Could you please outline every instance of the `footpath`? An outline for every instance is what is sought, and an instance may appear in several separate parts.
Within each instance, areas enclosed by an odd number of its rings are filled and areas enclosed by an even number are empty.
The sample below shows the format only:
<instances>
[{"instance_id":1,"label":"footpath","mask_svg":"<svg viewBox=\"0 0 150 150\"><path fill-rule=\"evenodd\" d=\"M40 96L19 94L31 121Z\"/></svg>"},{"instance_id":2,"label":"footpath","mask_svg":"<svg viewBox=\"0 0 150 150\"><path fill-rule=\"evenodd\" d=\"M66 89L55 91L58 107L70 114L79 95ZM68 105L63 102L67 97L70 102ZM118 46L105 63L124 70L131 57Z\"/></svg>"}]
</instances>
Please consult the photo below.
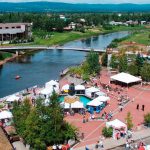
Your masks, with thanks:
<instances>
[{"instance_id":1,"label":"footpath","mask_svg":"<svg viewBox=\"0 0 150 150\"><path fill-rule=\"evenodd\" d=\"M112 139L114 138L111 138L103 140L104 150L109 150L114 149L118 147L122 146L126 144L126 138L122 138L118 140ZM146 128L148 129L144 129L136 132L133 132L132 139L132 140L136 141L144 139L150 137L150 128ZM95 144L89 145L86 146L91 150L94 150L95 148L96 142ZM73 150L85 150L85 147L81 147L79 148L73 148Z\"/></svg>"}]
</instances>

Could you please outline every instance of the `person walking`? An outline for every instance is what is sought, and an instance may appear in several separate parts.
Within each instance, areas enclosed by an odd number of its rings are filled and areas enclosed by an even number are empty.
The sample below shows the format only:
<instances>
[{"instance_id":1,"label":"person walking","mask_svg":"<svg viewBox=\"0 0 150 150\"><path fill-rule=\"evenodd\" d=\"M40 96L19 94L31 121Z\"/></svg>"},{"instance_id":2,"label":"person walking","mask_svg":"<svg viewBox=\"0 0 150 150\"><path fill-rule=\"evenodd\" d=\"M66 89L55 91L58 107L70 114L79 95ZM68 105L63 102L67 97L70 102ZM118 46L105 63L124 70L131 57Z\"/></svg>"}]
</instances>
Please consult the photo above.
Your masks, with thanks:
<instances>
[{"instance_id":1,"label":"person walking","mask_svg":"<svg viewBox=\"0 0 150 150\"><path fill-rule=\"evenodd\" d=\"M144 112L145 106L145 105L142 105L142 109Z\"/></svg>"},{"instance_id":2,"label":"person walking","mask_svg":"<svg viewBox=\"0 0 150 150\"><path fill-rule=\"evenodd\" d=\"M136 109L139 110L139 105L138 103Z\"/></svg>"}]
</instances>

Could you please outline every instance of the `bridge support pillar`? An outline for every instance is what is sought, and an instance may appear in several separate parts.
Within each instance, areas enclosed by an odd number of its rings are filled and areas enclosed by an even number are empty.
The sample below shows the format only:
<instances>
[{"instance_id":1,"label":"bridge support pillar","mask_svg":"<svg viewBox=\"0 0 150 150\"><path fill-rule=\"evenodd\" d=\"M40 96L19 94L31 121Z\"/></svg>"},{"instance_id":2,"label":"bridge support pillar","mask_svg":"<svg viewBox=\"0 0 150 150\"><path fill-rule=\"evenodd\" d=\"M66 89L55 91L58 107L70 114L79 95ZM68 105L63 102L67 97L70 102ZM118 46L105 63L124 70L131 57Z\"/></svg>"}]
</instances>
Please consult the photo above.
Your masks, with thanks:
<instances>
[{"instance_id":1,"label":"bridge support pillar","mask_svg":"<svg viewBox=\"0 0 150 150\"><path fill-rule=\"evenodd\" d=\"M17 57L19 54L19 52L17 50L16 53Z\"/></svg>"}]
</instances>

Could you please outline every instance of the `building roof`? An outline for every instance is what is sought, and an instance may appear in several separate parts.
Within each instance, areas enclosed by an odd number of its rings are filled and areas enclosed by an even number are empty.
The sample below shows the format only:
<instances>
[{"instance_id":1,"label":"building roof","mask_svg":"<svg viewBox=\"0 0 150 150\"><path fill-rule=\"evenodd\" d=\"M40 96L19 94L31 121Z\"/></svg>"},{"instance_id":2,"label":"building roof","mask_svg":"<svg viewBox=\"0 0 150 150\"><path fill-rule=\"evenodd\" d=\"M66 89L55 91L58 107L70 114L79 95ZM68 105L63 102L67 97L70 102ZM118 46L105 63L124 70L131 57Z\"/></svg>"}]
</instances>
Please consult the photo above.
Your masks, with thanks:
<instances>
[{"instance_id":1,"label":"building roof","mask_svg":"<svg viewBox=\"0 0 150 150\"><path fill-rule=\"evenodd\" d=\"M0 27L4 28L5 27L10 27L24 25L32 25L32 23L0 23Z\"/></svg>"},{"instance_id":2,"label":"building roof","mask_svg":"<svg viewBox=\"0 0 150 150\"><path fill-rule=\"evenodd\" d=\"M12 34L23 33L25 31L21 29L1 29L0 32L0 34Z\"/></svg>"},{"instance_id":3,"label":"building roof","mask_svg":"<svg viewBox=\"0 0 150 150\"><path fill-rule=\"evenodd\" d=\"M0 128L0 149L3 150L13 150L13 148L6 136L3 131L1 127Z\"/></svg>"},{"instance_id":4,"label":"building roof","mask_svg":"<svg viewBox=\"0 0 150 150\"><path fill-rule=\"evenodd\" d=\"M116 80L127 84L136 82L143 81L141 79L127 73L122 72L122 73L117 74L110 77L112 80Z\"/></svg>"}]
</instances>

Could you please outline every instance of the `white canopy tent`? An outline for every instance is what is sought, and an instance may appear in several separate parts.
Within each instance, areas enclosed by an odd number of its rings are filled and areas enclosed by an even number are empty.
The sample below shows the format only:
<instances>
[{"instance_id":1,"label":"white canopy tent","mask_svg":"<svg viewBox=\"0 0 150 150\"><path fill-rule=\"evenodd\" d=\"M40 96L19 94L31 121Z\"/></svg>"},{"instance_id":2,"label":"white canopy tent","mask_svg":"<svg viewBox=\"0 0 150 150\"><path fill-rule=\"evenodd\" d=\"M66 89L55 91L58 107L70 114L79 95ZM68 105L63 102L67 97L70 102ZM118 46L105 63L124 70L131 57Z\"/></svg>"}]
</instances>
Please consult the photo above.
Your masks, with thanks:
<instances>
[{"instance_id":1,"label":"white canopy tent","mask_svg":"<svg viewBox=\"0 0 150 150\"><path fill-rule=\"evenodd\" d=\"M122 72L122 73L117 74L110 77L111 81L115 80L121 82L128 84L137 82L141 82L143 80L139 78L134 76L127 73Z\"/></svg>"},{"instance_id":2,"label":"white canopy tent","mask_svg":"<svg viewBox=\"0 0 150 150\"><path fill-rule=\"evenodd\" d=\"M45 83L45 87L54 86L59 86L59 83L57 81L51 80L50 81Z\"/></svg>"},{"instance_id":3,"label":"white canopy tent","mask_svg":"<svg viewBox=\"0 0 150 150\"><path fill-rule=\"evenodd\" d=\"M64 86L63 84L61 91L68 91L69 89L69 84L65 84Z\"/></svg>"},{"instance_id":4,"label":"white canopy tent","mask_svg":"<svg viewBox=\"0 0 150 150\"><path fill-rule=\"evenodd\" d=\"M62 101L61 106L65 109L69 109L71 105L72 110L74 107L74 109L77 108L84 108L84 106L82 102L77 101L71 104L63 102Z\"/></svg>"},{"instance_id":5,"label":"white canopy tent","mask_svg":"<svg viewBox=\"0 0 150 150\"><path fill-rule=\"evenodd\" d=\"M59 93L59 83L53 80L50 81L46 83L45 84L45 88L50 88L54 89L56 93Z\"/></svg>"},{"instance_id":6,"label":"white canopy tent","mask_svg":"<svg viewBox=\"0 0 150 150\"><path fill-rule=\"evenodd\" d=\"M48 87L50 88L45 88L40 91L40 94L47 95L51 95L53 91L53 87Z\"/></svg>"},{"instance_id":7,"label":"white canopy tent","mask_svg":"<svg viewBox=\"0 0 150 150\"><path fill-rule=\"evenodd\" d=\"M121 121L117 119L114 120L109 122L106 122L106 127L111 127L115 129L120 129L124 128L126 132L127 128L127 125Z\"/></svg>"},{"instance_id":8,"label":"white canopy tent","mask_svg":"<svg viewBox=\"0 0 150 150\"><path fill-rule=\"evenodd\" d=\"M94 87L89 87L91 88L87 88L85 91L85 94L90 97L92 97L92 93L95 93L101 91L99 89Z\"/></svg>"},{"instance_id":9,"label":"white canopy tent","mask_svg":"<svg viewBox=\"0 0 150 150\"><path fill-rule=\"evenodd\" d=\"M70 104L68 103L62 102L60 105L65 109L69 109L70 108Z\"/></svg>"},{"instance_id":10,"label":"white canopy tent","mask_svg":"<svg viewBox=\"0 0 150 150\"><path fill-rule=\"evenodd\" d=\"M8 97L6 101L8 102L12 102L17 101L20 99L19 97L15 95L12 95Z\"/></svg>"},{"instance_id":11,"label":"white canopy tent","mask_svg":"<svg viewBox=\"0 0 150 150\"><path fill-rule=\"evenodd\" d=\"M93 100L87 103L88 106L96 106L94 107L102 105L104 103L97 100Z\"/></svg>"},{"instance_id":12,"label":"white canopy tent","mask_svg":"<svg viewBox=\"0 0 150 150\"><path fill-rule=\"evenodd\" d=\"M14 117L13 116L11 112L7 111L4 111L0 112L0 119L6 119Z\"/></svg>"},{"instance_id":13,"label":"white canopy tent","mask_svg":"<svg viewBox=\"0 0 150 150\"><path fill-rule=\"evenodd\" d=\"M85 90L85 86L83 85L76 85L75 88L75 90Z\"/></svg>"},{"instance_id":14,"label":"white canopy tent","mask_svg":"<svg viewBox=\"0 0 150 150\"><path fill-rule=\"evenodd\" d=\"M95 96L99 97L97 96L107 96L107 94L101 91L97 92L96 91Z\"/></svg>"},{"instance_id":15,"label":"white canopy tent","mask_svg":"<svg viewBox=\"0 0 150 150\"><path fill-rule=\"evenodd\" d=\"M84 108L84 106L82 102L77 101L71 104L71 108Z\"/></svg>"},{"instance_id":16,"label":"white canopy tent","mask_svg":"<svg viewBox=\"0 0 150 150\"><path fill-rule=\"evenodd\" d=\"M105 96L100 96L94 99L95 101L106 102L109 100L110 100L110 98Z\"/></svg>"}]
</instances>

